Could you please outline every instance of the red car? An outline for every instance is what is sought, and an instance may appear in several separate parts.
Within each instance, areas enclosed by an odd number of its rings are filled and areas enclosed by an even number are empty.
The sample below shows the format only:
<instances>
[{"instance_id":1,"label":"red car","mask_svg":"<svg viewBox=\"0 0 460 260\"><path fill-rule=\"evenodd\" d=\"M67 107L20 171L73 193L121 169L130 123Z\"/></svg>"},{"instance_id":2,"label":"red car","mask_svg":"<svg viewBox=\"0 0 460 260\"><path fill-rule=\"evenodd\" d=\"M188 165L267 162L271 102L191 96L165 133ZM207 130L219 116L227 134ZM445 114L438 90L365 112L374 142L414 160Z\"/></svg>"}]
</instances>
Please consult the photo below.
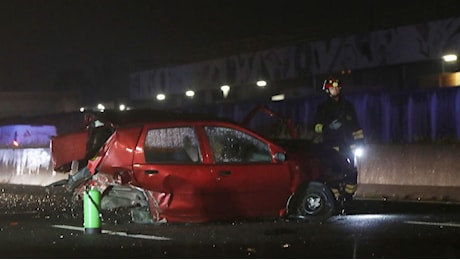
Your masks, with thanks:
<instances>
[{"instance_id":1,"label":"red car","mask_svg":"<svg viewBox=\"0 0 460 260\"><path fill-rule=\"evenodd\" d=\"M68 187L80 195L89 187L99 189L102 195L101 204L103 210L130 206L134 222L150 223L155 222L203 222L207 221L290 216L310 218L324 218L333 214L337 203L328 185L332 182L337 182L337 178L327 173L312 152L313 146L307 141L295 140L282 146L236 123L221 119L212 119L183 114L168 114L156 113L134 123L111 124L112 133L100 150L76 173L69 176ZM53 163L56 170L69 170L70 160L82 160L85 154L86 132L54 137L51 142Z\"/></svg>"}]
</instances>

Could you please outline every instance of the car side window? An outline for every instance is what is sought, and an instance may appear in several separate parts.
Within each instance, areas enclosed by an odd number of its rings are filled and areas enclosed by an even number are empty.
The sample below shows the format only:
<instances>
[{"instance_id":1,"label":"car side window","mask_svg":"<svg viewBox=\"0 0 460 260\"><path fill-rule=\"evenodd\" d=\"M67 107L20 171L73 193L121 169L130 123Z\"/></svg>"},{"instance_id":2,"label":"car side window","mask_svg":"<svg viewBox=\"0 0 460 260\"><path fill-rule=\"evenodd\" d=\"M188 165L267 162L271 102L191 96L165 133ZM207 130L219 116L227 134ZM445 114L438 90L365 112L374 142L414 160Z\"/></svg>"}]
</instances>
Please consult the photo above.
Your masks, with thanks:
<instances>
[{"instance_id":1,"label":"car side window","mask_svg":"<svg viewBox=\"0 0 460 260\"><path fill-rule=\"evenodd\" d=\"M267 144L252 136L238 130L224 127L215 127L207 126L205 129L209 142L215 163L241 163L264 162L272 162L271 153L268 144Z\"/></svg>"},{"instance_id":2,"label":"car side window","mask_svg":"<svg viewBox=\"0 0 460 260\"><path fill-rule=\"evenodd\" d=\"M173 127L169 128L157 128L148 130L144 145L144 151L145 161L148 163L200 163L202 160L197 138L194 129L191 127Z\"/></svg>"}]
</instances>

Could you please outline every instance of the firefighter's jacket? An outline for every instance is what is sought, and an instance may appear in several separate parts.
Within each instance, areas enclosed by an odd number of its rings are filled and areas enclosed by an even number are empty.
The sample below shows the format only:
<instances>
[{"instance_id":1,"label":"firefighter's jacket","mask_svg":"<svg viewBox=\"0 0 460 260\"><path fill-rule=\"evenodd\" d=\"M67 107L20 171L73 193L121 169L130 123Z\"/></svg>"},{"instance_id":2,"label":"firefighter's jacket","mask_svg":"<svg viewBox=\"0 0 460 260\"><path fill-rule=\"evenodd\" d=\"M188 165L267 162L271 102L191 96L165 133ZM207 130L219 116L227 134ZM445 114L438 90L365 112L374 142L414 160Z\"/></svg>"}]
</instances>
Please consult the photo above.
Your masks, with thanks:
<instances>
[{"instance_id":1,"label":"firefighter's jacket","mask_svg":"<svg viewBox=\"0 0 460 260\"><path fill-rule=\"evenodd\" d=\"M315 132L320 139L316 139L317 144L321 142L327 147L340 148L340 150L353 148L352 146L362 143L364 139L364 135L357 118L355 109L352 103L340 96L337 101L331 98L329 98L318 106L314 120Z\"/></svg>"}]
</instances>

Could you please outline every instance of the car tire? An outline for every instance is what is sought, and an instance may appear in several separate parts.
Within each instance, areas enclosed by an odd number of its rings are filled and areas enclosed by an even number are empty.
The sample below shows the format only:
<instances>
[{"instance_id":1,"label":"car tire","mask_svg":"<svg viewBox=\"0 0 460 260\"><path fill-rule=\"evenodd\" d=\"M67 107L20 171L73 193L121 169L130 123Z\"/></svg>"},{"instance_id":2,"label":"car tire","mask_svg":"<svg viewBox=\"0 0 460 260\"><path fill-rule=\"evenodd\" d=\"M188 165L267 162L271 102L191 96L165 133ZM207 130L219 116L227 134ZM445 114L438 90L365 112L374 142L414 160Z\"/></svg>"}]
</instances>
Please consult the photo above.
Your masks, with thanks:
<instances>
[{"instance_id":1,"label":"car tire","mask_svg":"<svg viewBox=\"0 0 460 260\"><path fill-rule=\"evenodd\" d=\"M333 195L329 188L325 185L321 183L317 182L311 182L304 186L299 189L298 195L296 199L295 210L296 216L299 218L311 220L323 220L329 218L334 212L334 208L335 200Z\"/></svg>"}]
</instances>

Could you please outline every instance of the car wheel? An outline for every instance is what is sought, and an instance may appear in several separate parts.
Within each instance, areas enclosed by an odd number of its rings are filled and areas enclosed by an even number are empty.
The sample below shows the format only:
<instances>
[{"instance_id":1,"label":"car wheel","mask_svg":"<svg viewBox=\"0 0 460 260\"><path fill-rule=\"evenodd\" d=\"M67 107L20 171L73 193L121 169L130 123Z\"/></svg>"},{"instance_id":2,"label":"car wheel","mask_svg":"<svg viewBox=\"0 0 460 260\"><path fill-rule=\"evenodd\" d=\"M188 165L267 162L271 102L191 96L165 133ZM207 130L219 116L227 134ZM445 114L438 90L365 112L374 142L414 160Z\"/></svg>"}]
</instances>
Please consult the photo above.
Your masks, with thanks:
<instances>
[{"instance_id":1,"label":"car wheel","mask_svg":"<svg viewBox=\"0 0 460 260\"><path fill-rule=\"evenodd\" d=\"M329 217L333 214L335 201L331 191L327 186L321 183L312 182L300 189L298 199L297 197L296 211L298 217L315 220L320 219L325 219Z\"/></svg>"}]
</instances>

